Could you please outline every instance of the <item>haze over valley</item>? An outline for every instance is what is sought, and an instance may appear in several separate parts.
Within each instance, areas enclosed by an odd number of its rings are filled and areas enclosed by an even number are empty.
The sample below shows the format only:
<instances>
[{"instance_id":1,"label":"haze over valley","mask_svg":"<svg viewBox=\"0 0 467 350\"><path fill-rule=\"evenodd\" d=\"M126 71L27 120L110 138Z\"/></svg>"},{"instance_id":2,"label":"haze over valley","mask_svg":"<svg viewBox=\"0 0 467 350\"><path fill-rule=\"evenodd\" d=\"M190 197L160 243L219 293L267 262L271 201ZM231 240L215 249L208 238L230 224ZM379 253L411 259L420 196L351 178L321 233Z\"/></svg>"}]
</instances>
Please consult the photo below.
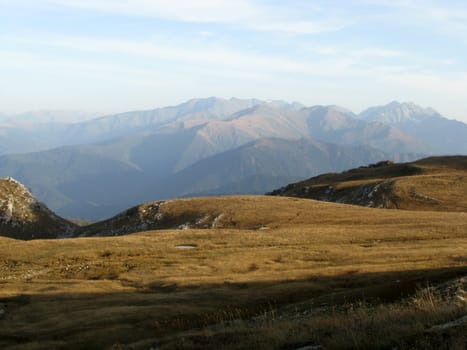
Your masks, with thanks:
<instances>
[{"instance_id":1,"label":"haze over valley","mask_svg":"<svg viewBox=\"0 0 467 350\"><path fill-rule=\"evenodd\" d=\"M432 109L420 107L412 103L393 102L382 107L372 107L357 115L346 109L336 106L317 106L307 107L298 103L231 98L227 99L212 97L191 100L176 106L104 116L77 123L33 120L24 125L8 125L1 127L2 153L0 157L0 176L14 178L23 183L43 202L60 215L96 220L111 216L128 207L151 200L203 195L262 194L289 183L327 172L337 172L382 160L409 161L429 155L456 154L467 154L467 124L445 118Z\"/></svg>"}]
</instances>

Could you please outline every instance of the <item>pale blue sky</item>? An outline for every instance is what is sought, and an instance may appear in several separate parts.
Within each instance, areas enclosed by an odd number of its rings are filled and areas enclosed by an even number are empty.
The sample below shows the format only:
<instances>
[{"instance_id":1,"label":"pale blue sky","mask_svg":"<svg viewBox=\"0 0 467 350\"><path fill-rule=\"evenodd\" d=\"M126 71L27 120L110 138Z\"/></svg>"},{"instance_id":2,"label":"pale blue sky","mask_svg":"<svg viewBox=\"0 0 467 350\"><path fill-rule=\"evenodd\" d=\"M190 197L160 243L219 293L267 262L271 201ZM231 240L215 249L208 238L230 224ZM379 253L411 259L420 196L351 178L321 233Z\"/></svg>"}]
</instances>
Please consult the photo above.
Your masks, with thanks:
<instances>
[{"instance_id":1,"label":"pale blue sky","mask_svg":"<svg viewBox=\"0 0 467 350\"><path fill-rule=\"evenodd\" d=\"M337 104L357 112L368 106L385 104L393 100L412 101L423 106L431 106L447 117L467 121L467 1L357 0L353 1L251 0L0 0L0 112L17 112L40 109L73 109L106 112L146 109L178 103L191 98L208 96L273 99L302 102L307 105L324 104Z\"/></svg>"}]
</instances>

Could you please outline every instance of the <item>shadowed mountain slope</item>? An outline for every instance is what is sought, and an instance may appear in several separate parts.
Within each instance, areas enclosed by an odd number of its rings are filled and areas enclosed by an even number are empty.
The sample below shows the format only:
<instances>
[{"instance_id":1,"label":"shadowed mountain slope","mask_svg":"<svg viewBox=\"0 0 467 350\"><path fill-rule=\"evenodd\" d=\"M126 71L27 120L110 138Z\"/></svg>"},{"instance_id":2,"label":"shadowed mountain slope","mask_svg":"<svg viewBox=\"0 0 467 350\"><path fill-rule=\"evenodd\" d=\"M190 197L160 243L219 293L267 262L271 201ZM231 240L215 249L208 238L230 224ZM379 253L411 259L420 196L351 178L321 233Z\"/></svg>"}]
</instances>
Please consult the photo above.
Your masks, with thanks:
<instances>
[{"instance_id":1,"label":"shadowed mountain slope","mask_svg":"<svg viewBox=\"0 0 467 350\"><path fill-rule=\"evenodd\" d=\"M388 154L362 145L349 146L331 145L308 138L305 119L276 115L277 111L265 106L259 106L248 110L230 120L216 120L188 128L181 124L167 126L153 133L142 133L97 144L65 147L41 152L0 157L0 175L15 177L32 188L35 193L56 212L63 216L102 219L136 204L150 200L201 194L263 193L289 182L301 179L310 175L331 171L338 171L387 158L402 160L414 159L413 155Z\"/></svg>"},{"instance_id":2,"label":"shadowed mountain slope","mask_svg":"<svg viewBox=\"0 0 467 350\"><path fill-rule=\"evenodd\" d=\"M44 124L23 129L0 128L0 153L14 150L24 152L29 148L36 151L58 145L62 147L32 153L0 155L0 176L16 178L30 188L39 199L60 215L70 217L80 217L95 220L113 215L129 207L149 200L198 195L263 193L288 183L325 172L335 172L381 160L408 161L423 157L436 149L438 153L444 149L436 147L389 123L394 119L380 120L363 113L360 117L338 106L318 106L306 108L300 104L277 101L263 101L252 99L223 99L213 97L205 99L193 99L182 104L146 111L130 112L102 117L75 124ZM466 142L452 130L442 137L461 153ZM445 124L446 118L436 117ZM424 110L415 106L414 110Z\"/></svg>"},{"instance_id":3,"label":"shadowed mountain slope","mask_svg":"<svg viewBox=\"0 0 467 350\"><path fill-rule=\"evenodd\" d=\"M288 185L269 194L275 195L308 198L341 203L353 204L372 207L417 210L457 211L467 211L467 156L450 156L448 157L431 157L409 163L395 164L391 162L382 162L365 167L354 169L337 174L333 173L321 175L304 181Z\"/></svg>"},{"instance_id":4,"label":"shadowed mountain slope","mask_svg":"<svg viewBox=\"0 0 467 350\"><path fill-rule=\"evenodd\" d=\"M367 160L377 161L386 157L386 153L364 146L345 147L334 144L325 143L306 138L296 140L273 138L262 138L235 149L224 152L202 160L172 176L169 181L163 186L165 198L177 196L236 194L260 194L285 183L305 178L311 174L318 174L331 171L340 171L367 163Z\"/></svg>"}]
</instances>

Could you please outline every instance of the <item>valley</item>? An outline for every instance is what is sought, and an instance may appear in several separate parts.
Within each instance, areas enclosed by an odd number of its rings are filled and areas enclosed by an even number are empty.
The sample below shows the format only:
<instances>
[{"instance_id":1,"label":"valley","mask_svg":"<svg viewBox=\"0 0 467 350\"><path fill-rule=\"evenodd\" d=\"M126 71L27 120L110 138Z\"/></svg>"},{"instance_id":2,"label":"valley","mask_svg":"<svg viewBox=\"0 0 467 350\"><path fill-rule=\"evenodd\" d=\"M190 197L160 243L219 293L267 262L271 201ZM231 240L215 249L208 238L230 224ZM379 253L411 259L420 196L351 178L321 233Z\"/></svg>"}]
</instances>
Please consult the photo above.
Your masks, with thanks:
<instances>
[{"instance_id":1,"label":"valley","mask_svg":"<svg viewBox=\"0 0 467 350\"><path fill-rule=\"evenodd\" d=\"M211 97L202 99L193 99L177 105L148 110L127 112L70 123L47 122L0 126L0 176L12 177L25 184L43 202L59 215L96 221L112 216L128 208L151 200L212 195L264 194L287 184L325 173L338 172L384 160L399 162L413 161L430 155L467 154L467 125L444 117L432 109L420 107L412 103L393 102L383 106L372 107L359 114L338 106L309 106L281 101ZM438 132L451 136L442 138L436 136Z\"/></svg>"}]
</instances>

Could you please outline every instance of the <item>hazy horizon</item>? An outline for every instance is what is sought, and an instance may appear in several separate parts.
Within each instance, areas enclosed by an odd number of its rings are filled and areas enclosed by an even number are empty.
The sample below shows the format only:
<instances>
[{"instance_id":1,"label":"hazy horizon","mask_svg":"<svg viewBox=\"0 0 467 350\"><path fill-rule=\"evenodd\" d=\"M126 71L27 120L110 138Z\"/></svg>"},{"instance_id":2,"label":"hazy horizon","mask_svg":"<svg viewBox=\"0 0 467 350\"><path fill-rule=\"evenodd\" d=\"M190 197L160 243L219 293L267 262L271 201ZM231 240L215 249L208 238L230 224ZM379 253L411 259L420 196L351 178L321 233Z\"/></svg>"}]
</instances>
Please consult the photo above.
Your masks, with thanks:
<instances>
[{"instance_id":1,"label":"hazy horizon","mask_svg":"<svg viewBox=\"0 0 467 350\"><path fill-rule=\"evenodd\" d=\"M230 97L210 96L206 96L204 97L194 97L190 99L181 101L173 104L156 106L144 109L136 109L136 108L125 110L119 110L97 111L73 109L59 109L47 108L34 110L14 111L6 111L0 110L0 116L12 117L24 115L31 113L31 114L48 113L66 114L67 113L80 115L77 117L68 118L68 121L75 122L83 121L122 113L134 112L142 110L151 110L169 107L175 107L191 100L202 99L216 98L228 100L231 99L240 99L235 96ZM324 106L337 106L346 109L355 114L358 115L371 107L378 107L387 105L394 102L401 103L413 103L418 106L424 108L430 108L441 114L442 116L452 120L458 120L467 123L467 118L463 119L457 119L443 113L443 112L432 106L428 106L420 105L413 101L404 101L392 100L380 105L369 105L360 110L353 110L347 106L335 104L323 105ZM302 104L306 107L312 107L320 105L318 104L313 104L307 105L301 102L302 101L292 100L265 99L262 101L282 101L288 103L297 103ZM251 97L243 99L256 99L255 97ZM56 119L60 119L59 115Z\"/></svg>"},{"instance_id":2,"label":"hazy horizon","mask_svg":"<svg viewBox=\"0 0 467 350\"><path fill-rule=\"evenodd\" d=\"M3 84L0 93L0 113L14 114L40 110L74 110L106 114L176 105L193 98L212 96L297 101L305 105L339 105L358 113L370 106L384 105L394 100L402 102L410 101L423 107L431 107L447 118L467 122L467 102L464 95L467 90L467 3L460 1L415 1L357 0L345 2L331 1L288 1L241 0L234 2L223 0L175 1L65 0L0 0L0 72Z\"/></svg>"}]
</instances>

